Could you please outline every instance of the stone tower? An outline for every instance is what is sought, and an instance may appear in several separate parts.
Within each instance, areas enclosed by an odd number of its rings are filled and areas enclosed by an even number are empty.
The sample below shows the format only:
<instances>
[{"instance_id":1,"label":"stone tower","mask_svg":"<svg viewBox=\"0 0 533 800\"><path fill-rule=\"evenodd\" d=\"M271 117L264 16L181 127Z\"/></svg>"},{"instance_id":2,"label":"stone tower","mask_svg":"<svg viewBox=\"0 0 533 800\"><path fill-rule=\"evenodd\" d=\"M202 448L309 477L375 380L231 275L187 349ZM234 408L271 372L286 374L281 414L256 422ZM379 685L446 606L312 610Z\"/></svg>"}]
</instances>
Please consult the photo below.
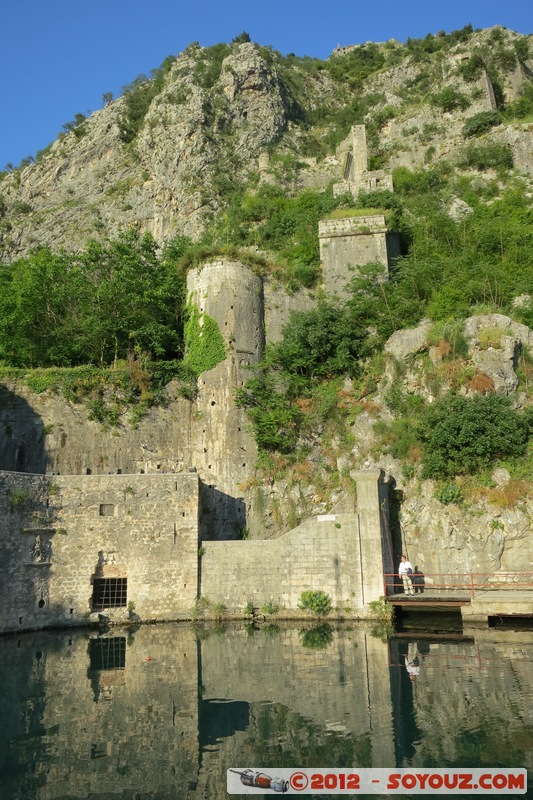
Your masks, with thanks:
<instances>
[{"instance_id":1,"label":"stone tower","mask_svg":"<svg viewBox=\"0 0 533 800\"><path fill-rule=\"evenodd\" d=\"M356 198L360 191L393 190L392 175L389 170L368 170L368 158L365 125L356 125L351 128L350 135L337 147L337 156L341 163L342 173L342 180L334 185L333 191L336 196L349 192Z\"/></svg>"},{"instance_id":2,"label":"stone tower","mask_svg":"<svg viewBox=\"0 0 533 800\"><path fill-rule=\"evenodd\" d=\"M357 272L357 267L373 262L383 265L383 280L387 280L390 267L400 253L399 239L398 234L387 230L384 214L371 214L363 216L349 216L341 218L319 220L319 234L320 254L323 270L323 281L327 292L344 298L347 294L346 286Z\"/></svg>"},{"instance_id":3,"label":"stone tower","mask_svg":"<svg viewBox=\"0 0 533 800\"><path fill-rule=\"evenodd\" d=\"M197 468L205 487L203 501L203 537L217 539L238 538L248 525L247 511L239 486L252 475L257 457L257 450L245 413L235 405L235 391L251 377L250 368L262 358L265 344L264 323L264 299L262 279L240 262L220 258L188 272L187 287L189 302L196 306L201 315L206 314L216 321L225 343L227 358L213 368L201 374L199 380L199 392L191 424L193 448L191 452L191 465Z\"/></svg>"},{"instance_id":4,"label":"stone tower","mask_svg":"<svg viewBox=\"0 0 533 800\"><path fill-rule=\"evenodd\" d=\"M361 213L356 215L348 211L345 215L319 220L319 234L320 254L323 270L323 280L326 291L342 298L347 296L346 286L357 272L358 267L374 262L383 265L383 280L387 279L391 266L400 254L399 234L388 231L384 214L366 213L361 208ZM333 186L334 195L339 196L349 192L356 200L361 192L393 190L392 175L388 170L368 171L367 166L368 157L365 125L356 125L351 128L349 136L336 148L342 171L342 180Z\"/></svg>"}]
</instances>

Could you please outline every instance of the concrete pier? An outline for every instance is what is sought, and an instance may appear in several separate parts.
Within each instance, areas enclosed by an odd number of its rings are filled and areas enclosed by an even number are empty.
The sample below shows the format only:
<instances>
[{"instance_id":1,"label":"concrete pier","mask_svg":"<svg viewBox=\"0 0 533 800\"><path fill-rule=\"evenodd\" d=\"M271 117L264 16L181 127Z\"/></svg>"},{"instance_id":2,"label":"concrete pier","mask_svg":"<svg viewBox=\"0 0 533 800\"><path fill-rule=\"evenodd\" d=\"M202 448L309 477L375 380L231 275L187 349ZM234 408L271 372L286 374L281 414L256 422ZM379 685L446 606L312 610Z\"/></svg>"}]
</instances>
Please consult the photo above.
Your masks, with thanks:
<instances>
[{"instance_id":1,"label":"concrete pier","mask_svg":"<svg viewBox=\"0 0 533 800\"><path fill-rule=\"evenodd\" d=\"M482 592L478 592L468 605L461 606L462 623L467 625L488 624L489 617L533 617L533 591L515 590L510 587L508 590L490 590Z\"/></svg>"}]
</instances>

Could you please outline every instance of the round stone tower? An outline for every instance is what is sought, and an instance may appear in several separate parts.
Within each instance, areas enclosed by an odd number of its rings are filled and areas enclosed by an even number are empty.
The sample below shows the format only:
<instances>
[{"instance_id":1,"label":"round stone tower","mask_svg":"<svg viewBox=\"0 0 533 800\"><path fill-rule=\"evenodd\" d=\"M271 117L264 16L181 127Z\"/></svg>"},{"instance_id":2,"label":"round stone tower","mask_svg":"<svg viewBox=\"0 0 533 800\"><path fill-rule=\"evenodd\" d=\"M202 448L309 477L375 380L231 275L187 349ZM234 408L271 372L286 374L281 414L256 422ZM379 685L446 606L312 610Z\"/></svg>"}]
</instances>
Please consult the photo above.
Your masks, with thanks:
<instances>
[{"instance_id":1,"label":"round stone tower","mask_svg":"<svg viewBox=\"0 0 533 800\"><path fill-rule=\"evenodd\" d=\"M203 537L216 539L239 538L248 524L246 504L240 486L252 475L257 456L256 444L250 433L250 425L243 411L235 406L235 393L251 376L250 368L261 359L265 347L263 281L241 262L225 259L217 259L189 272L187 279L188 302L198 309L202 326L202 316L206 315L215 320L224 340L227 357L213 368L201 374L199 380L199 392L192 427L192 440L191 464L197 468L205 487L203 500Z\"/></svg>"}]
</instances>

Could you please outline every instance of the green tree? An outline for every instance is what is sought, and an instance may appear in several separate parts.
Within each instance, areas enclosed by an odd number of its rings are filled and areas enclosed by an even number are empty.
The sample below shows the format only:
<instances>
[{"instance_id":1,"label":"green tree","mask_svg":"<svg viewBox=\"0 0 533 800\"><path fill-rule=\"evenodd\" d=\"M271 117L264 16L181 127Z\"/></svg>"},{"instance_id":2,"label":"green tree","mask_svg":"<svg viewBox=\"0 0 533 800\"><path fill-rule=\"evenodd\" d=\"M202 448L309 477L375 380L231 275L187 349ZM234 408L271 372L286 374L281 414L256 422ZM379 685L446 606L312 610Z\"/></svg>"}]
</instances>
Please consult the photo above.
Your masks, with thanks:
<instances>
[{"instance_id":1,"label":"green tree","mask_svg":"<svg viewBox=\"0 0 533 800\"><path fill-rule=\"evenodd\" d=\"M348 375L353 377L359 373L361 359L366 352L366 343L367 333L364 322L354 319L348 308L338 304L322 300L310 311L294 312L291 316L288 324L284 327L282 340L272 348L270 355L271 362L289 374L307 379L318 379L329 378L339 375Z\"/></svg>"},{"instance_id":2,"label":"green tree","mask_svg":"<svg viewBox=\"0 0 533 800\"><path fill-rule=\"evenodd\" d=\"M236 401L238 406L245 409L252 425L256 442L260 450L288 453L292 452L296 446L303 417L301 410L293 401L286 389L284 376L276 374L273 370L263 365L258 370L258 375L246 382L245 386L238 390L236 394Z\"/></svg>"},{"instance_id":3,"label":"green tree","mask_svg":"<svg viewBox=\"0 0 533 800\"><path fill-rule=\"evenodd\" d=\"M243 31L232 39L232 44L235 44L248 43L251 41L250 36L247 32Z\"/></svg>"},{"instance_id":4,"label":"green tree","mask_svg":"<svg viewBox=\"0 0 533 800\"><path fill-rule=\"evenodd\" d=\"M171 263L160 260L155 240L148 234L141 236L137 231L130 231L121 235L115 240L103 243L90 242L77 262L74 272L79 281L80 291L84 292L82 307L82 331L87 354L93 363L109 363L118 357L125 358L129 350L136 348L151 353L156 359L178 355L182 348L182 339L176 325L179 298L183 293L179 275Z\"/></svg>"},{"instance_id":5,"label":"green tree","mask_svg":"<svg viewBox=\"0 0 533 800\"><path fill-rule=\"evenodd\" d=\"M424 444L423 465L423 477L432 478L452 477L459 474L472 474L486 467L499 458L521 456L525 451L530 431L530 415L521 415L512 408L508 398L494 395L478 395L468 399L451 393L427 409L418 428L418 435Z\"/></svg>"},{"instance_id":6,"label":"green tree","mask_svg":"<svg viewBox=\"0 0 533 800\"><path fill-rule=\"evenodd\" d=\"M69 364L69 346L64 315L66 289L65 282L68 260L64 254L54 254L46 247L33 252L27 259L22 259L2 268L0 275L1 288L0 295L0 357L10 365L32 367L56 363Z\"/></svg>"},{"instance_id":7,"label":"green tree","mask_svg":"<svg viewBox=\"0 0 533 800\"><path fill-rule=\"evenodd\" d=\"M1 269L0 324L0 358L15 366L31 366L74 365L86 363L107 365L117 358L125 359L130 351L141 350L159 359L174 358L182 354L183 340L181 322L184 293L184 278L178 273L171 255L161 259L152 236L130 232L103 243L91 242L79 255L57 254L46 248L35 251L29 256Z\"/></svg>"}]
</instances>

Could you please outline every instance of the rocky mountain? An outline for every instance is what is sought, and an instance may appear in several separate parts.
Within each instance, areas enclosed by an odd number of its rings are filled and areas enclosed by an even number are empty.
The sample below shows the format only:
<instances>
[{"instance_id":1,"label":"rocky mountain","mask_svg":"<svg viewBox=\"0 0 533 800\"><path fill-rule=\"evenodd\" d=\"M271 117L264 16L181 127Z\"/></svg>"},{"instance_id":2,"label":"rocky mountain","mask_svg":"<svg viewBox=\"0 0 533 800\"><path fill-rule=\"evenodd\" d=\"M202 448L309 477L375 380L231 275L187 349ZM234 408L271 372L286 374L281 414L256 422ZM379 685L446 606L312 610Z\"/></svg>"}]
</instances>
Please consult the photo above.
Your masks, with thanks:
<instances>
[{"instance_id":1,"label":"rocky mountain","mask_svg":"<svg viewBox=\"0 0 533 800\"><path fill-rule=\"evenodd\" d=\"M245 40L204 49L195 44L127 87L121 97L84 119L80 114L49 148L2 176L0 192L1 279L9 291L12 267L41 246L81 254L88 240L113 241L128 229L150 234L161 248L181 237L220 248L246 245L247 255L197 257L181 268L187 274L188 320L183 337L190 351L212 335L226 360L198 357L195 392L166 374L167 391L156 393L131 329L127 364L107 335L106 373L82 372L76 378L32 376L10 367L34 365L14 356L2 374L0 459L3 469L82 474L198 470L205 488L203 530L205 536L270 537L346 502L355 469L379 466L392 476L391 493L402 517L394 523L411 551L426 551L422 569L437 572L447 561L474 570L519 569L531 537L533 469L530 443L532 312L530 236L533 159L533 40L501 27L476 32L470 27L417 40L358 45L336 50L327 61L283 55ZM309 267L318 250L318 215L365 237L398 235L398 251L385 282L386 255L375 272L375 255L358 261L350 291L341 300L326 295L328 259L314 273ZM453 415L493 413L505 419L505 447L491 443L467 464L430 437L446 419L446 403L454 401ZM357 174L366 181L363 192L353 195L353 126L365 126L367 151ZM63 340L71 339L82 325L98 327L94 318L68 294L72 323ZM263 359L266 345L280 345L263 365L263 382L249 387L247 369ZM298 252L290 281L280 277L288 243ZM81 281L88 262L67 261L56 266ZM0 325L0 335L21 318L25 285L19 284L22 301ZM59 326L62 313L44 302L42 313ZM116 264L105 250L92 250L92 262L109 259L116 274ZM156 272L157 260L153 250L142 263ZM117 378L119 368L129 373L127 391ZM79 365L62 344L63 363ZM375 184L385 176L394 193ZM214 319L217 333L203 324Z\"/></svg>"},{"instance_id":2,"label":"rocky mountain","mask_svg":"<svg viewBox=\"0 0 533 800\"><path fill-rule=\"evenodd\" d=\"M366 123L372 160L384 167L416 166L454 159L464 146L464 121L514 104L530 84L533 65L528 38L501 27L473 32L468 25L465 30L401 44L393 40L380 45L367 44L335 51L327 61L287 56L249 42L203 48L193 43L180 55L167 58L151 79L139 75L120 97L85 119L80 114L51 145L1 178L1 256L8 262L43 244L78 251L87 239L116 234L119 229L132 226L151 233L160 244L179 233L197 239L234 187L259 180L285 183L293 187L322 186L338 178L340 166L334 150L352 124ZM528 175L533 171L530 125L514 124L510 117L504 125L486 123L489 140L510 145L516 169Z\"/></svg>"}]
</instances>

